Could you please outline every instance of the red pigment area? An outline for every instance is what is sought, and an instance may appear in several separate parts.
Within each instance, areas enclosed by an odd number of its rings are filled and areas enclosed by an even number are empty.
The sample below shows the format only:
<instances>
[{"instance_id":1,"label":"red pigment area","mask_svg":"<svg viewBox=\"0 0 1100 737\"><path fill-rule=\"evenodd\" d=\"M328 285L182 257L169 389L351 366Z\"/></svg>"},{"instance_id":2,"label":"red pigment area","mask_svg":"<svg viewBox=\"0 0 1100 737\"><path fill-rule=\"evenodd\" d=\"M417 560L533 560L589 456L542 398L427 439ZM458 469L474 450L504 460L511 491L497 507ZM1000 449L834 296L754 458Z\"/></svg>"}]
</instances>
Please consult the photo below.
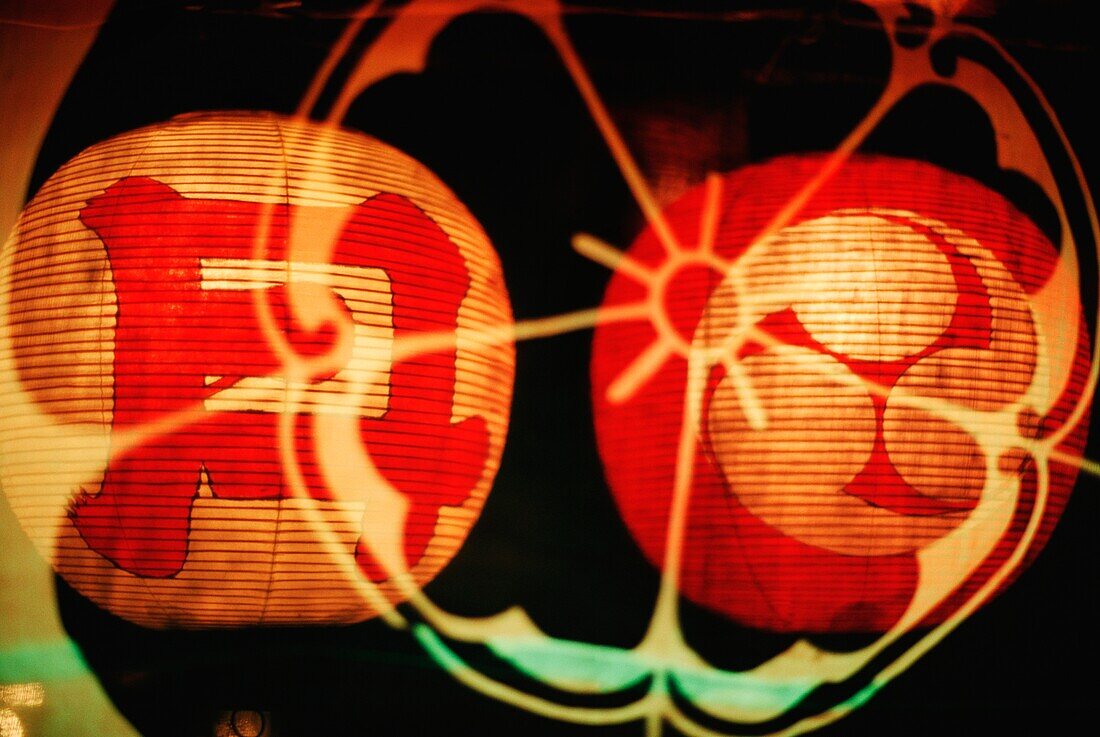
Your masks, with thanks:
<instances>
[{"instance_id":1,"label":"red pigment area","mask_svg":"<svg viewBox=\"0 0 1100 737\"><path fill-rule=\"evenodd\" d=\"M674 330L687 344L691 344L700 318L704 311L711 294L721 282L724 276L713 268L702 264L689 262L675 270L664 284L661 296L661 304Z\"/></svg>"},{"instance_id":2,"label":"red pigment area","mask_svg":"<svg viewBox=\"0 0 1100 737\"><path fill-rule=\"evenodd\" d=\"M753 516L739 502L701 443L694 461L680 577L683 595L744 625L782 632L829 632L886 631L903 614L920 582L915 553L878 556L845 555L798 542ZM658 336L653 326L639 321L598 325L594 339L592 369L595 426L606 475L625 522L654 566L663 565L686 386L686 362L674 356L626 402L609 402L606 389ZM857 155L846 162L802 207L790 225L849 208L911 211L961 230L989 250L1028 294L1035 294L1051 273L1058 256L1048 239L1004 198L976 182L922 162ZM736 260L823 165L825 157L797 155L740 170L726 176L714 250L721 259ZM944 336L920 354L897 361L869 362L838 356L857 376L890 388L908 365L946 347L988 347L990 338L989 294L969 259L949 245L933 239L950 262L960 299ZM969 509L976 500L963 497L933 499L904 484L881 444L881 402L875 400L879 431L873 460L845 490L871 504L913 517ZM1022 473L1021 503L1011 528L970 579L958 582L958 594L929 616L925 624L941 622L968 592L976 591L1006 560L1024 529L1035 490L1035 474ZM664 300L677 333L689 341L717 283L704 269L673 277ZM683 242L691 242L706 204L705 187L697 187L664 210L666 220ZM1053 528L1073 485L1074 470L1054 463L1047 509L1028 558L1033 558ZM1080 397L1088 367L1088 339L1082 326L1070 383L1053 412L1039 423L1044 427L1059 426ZM663 245L648 228L628 250L630 257L654 270L665 260ZM787 342L830 353L781 313L763 325ZM613 276L603 305L630 304L641 296L639 286L625 274ZM1066 440L1066 447L1079 454L1088 425L1082 421ZM904 221L907 227L932 238L919 223Z\"/></svg>"},{"instance_id":3,"label":"red pigment area","mask_svg":"<svg viewBox=\"0 0 1100 737\"><path fill-rule=\"evenodd\" d=\"M257 228L267 222L264 258L285 261L290 222L305 208L216 199L185 198L166 185L150 178L125 178L86 204L79 219L102 239L111 265L118 304L115 332L113 431L138 430L181 411L201 410L205 399L242 378L279 373L282 365L263 334L251 290L202 289L200 259L253 259ZM261 412L201 412L192 422L151 437L111 459L98 495L82 494L70 512L75 526L90 547L125 570L140 576L165 577L177 574L186 563L192 506L204 473L215 496L224 499L280 499L292 496L280 458L276 414ZM408 565L418 562L432 537L440 506L463 503L483 473L489 440L484 419L475 417L451 423L456 355L453 347L392 365L387 410L382 418L359 418L359 437L381 474L411 502L403 537ZM460 305L469 287L469 276L460 251L431 219L404 197L382 193L354 207L332 253L331 264L384 270L390 281L394 338L456 328ZM290 311L285 286L273 286L262 295L292 349L304 356L319 356L330 350L338 332L334 323L305 331ZM307 491L315 499L332 499L317 459L312 415L298 414L293 419L294 450ZM386 577L360 541L356 557L372 580ZM206 385L204 376L223 376L215 385Z\"/></svg>"}]
</instances>

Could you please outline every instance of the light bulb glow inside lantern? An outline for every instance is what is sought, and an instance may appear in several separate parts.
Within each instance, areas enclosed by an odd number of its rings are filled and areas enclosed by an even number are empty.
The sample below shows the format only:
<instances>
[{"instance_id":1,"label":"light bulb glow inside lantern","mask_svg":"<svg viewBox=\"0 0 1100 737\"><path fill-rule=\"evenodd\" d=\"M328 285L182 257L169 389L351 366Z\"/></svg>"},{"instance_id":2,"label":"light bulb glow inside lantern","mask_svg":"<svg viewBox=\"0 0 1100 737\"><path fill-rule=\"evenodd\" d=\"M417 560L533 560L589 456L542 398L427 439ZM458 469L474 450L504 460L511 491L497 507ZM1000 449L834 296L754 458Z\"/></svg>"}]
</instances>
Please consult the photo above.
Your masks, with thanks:
<instances>
[{"instance_id":1,"label":"light bulb glow inside lantern","mask_svg":"<svg viewBox=\"0 0 1100 737\"><path fill-rule=\"evenodd\" d=\"M141 624L162 627L358 621L378 612L356 592L364 575L392 601L401 598L391 578L407 568L418 584L433 577L456 552L484 502L503 448L514 362L511 346L499 337L512 318L496 255L477 223L447 189L416 161L367 136L260 113L213 113L185 117L113 138L80 154L50 178L24 212L5 256L6 369L3 486L24 528L72 586L109 610Z\"/></svg>"},{"instance_id":2,"label":"light bulb glow inside lantern","mask_svg":"<svg viewBox=\"0 0 1100 737\"><path fill-rule=\"evenodd\" d=\"M665 217L687 253L716 266L684 273L677 294L661 302L665 315L648 323L605 323L596 330L592 371L597 435L609 481L625 520L650 560L664 566L685 406L699 405L678 579L683 594L748 626L795 632L884 632L903 620L941 622L952 602L977 589L1010 554L1039 498L1031 446L1064 424L1084 390L1089 348L1076 285L1065 278L1048 237L1003 198L979 183L921 162L858 156L845 163L789 221L768 232L773 219L823 164L822 156L784 157L708 181L665 209ZM647 229L626 254L633 266L614 275L603 304L608 307L644 300L647 285L629 272L660 272L668 247ZM1073 484L1075 469L1054 461L1030 560L1049 536ZM669 323L691 339L690 347L664 350L665 359L639 381L640 356L658 355ZM1069 432L1060 450L1071 455L1082 452L1086 421Z\"/></svg>"}]
</instances>

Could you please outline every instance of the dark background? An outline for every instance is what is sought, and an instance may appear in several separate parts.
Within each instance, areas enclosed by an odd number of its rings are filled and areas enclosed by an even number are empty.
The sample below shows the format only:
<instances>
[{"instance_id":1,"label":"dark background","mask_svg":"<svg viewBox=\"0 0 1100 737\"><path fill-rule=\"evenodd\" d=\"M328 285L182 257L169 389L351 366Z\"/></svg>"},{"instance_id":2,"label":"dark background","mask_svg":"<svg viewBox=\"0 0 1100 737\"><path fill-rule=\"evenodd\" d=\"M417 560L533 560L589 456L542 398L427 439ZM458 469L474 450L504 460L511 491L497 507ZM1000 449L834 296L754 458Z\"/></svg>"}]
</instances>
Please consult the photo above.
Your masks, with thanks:
<instances>
[{"instance_id":1,"label":"dark background","mask_svg":"<svg viewBox=\"0 0 1100 737\"><path fill-rule=\"evenodd\" d=\"M459 18L435 40L425 74L395 76L366 91L354 104L345 123L400 148L430 167L476 215L499 252L517 319L597 306L610 273L573 253L569 239L582 230L625 249L645 224L559 59L536 27L516 14L484 13ZM566 28L628 143L658 187L786 153L832 149L864 114L887 80L889 46L868 10L839 3L651 3L568 7ZM643 735L641 723L588 728L536 717L468 690L439 669L409 636L376 622L337 628L180 632L145 631L103 612L58 581L63 620L122 712L148 736L206 736L219 709L269 710L275 735L431 735L455 732L490 735ZM426 590L440 606L466 615L489 614L519 603L551 635L624 647L635 645L647 625L658 579L620 521L602 475L592 425L588 378L591 331L519 344L512 419L503 464L483 515L455 560ZM1098 618L1095 534L1100 508L1096 479L1081 479L1058 528L1036 563L1007 591L853 715L822 731L821 735L1064 733L1089 717ZM143 2L123 0L116 5L60 108L41 152L31 192L79 150L115 134L195 110L262 109L292 113L355 2ZM999 38L1045 90L1093 181L1100 173L1094 105L1098 48L1082 2L982 2L973 21ZM863 149L922 158L979 179L1001 192L1056 237L1053 210L1031 183L996 170L991 129L983 111L958 92L927 90L910 97L874 134ZM688 636L712 662L745 668L783 647L791 639L745 630L685 602L681 611ZM535 693L547 693L472 647L461 652L491 672ZM355 47L362 50L387 21L370 22ZM1095 314L1095 279L1085 282L1086 311ZM919 40L926 14L914 9L911 42ZM322 111L348 68L344 64L322 101Z\"/></svg>"}]
</instances>

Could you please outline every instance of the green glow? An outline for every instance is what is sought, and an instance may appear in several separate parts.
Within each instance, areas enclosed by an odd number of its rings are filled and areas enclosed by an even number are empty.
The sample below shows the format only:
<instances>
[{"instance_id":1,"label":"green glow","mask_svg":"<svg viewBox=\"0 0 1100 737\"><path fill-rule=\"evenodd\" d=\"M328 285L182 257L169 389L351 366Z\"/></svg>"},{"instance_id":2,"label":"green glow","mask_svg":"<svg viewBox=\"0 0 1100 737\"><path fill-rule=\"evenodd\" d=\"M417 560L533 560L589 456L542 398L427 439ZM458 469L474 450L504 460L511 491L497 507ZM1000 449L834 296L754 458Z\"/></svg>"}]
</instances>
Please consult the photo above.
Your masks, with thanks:
<instances>
[{"instance_id":1,"label":"green glow","mask_svg":"<svg viewBox=\"0 0 1100 737\"><path fill-rule=\"evenodd\" d=\"M731 708L748 712L783 712L798 702L820 683L820 679L814 679L812 675L783 679L768 679L748 673L715 670L672 671L672 675L680 689L698 706L704 709L711 706L727 709Z\"/></svg>"},{"instance_id":2,"label":"green glow","mask_svg":"<svg viewBox=\"0 0 1100 737\"><path fill-rule=\"evenodd\" d=\"M89 670L79 650L68 638L34 643L25 643L0 650L0 682L9 683L46 681L47 682L73 678L87 674Z\"/></svg>"},{"instance_id":3,"label":"green glow","mask_svg":"<svg viewBox=\"0 0 1100 737\"><path fill-rule=\"evenodd\" d=\"M709 705L753 711L764 710L782 711L796 703L820 683L813 676L767 679L755 674L676 667L636 651L566 640L499 637L485 643L497 654L528 675L543 682L575 691L605 693L622 690L641 681L649 674L668 672L687 696L704 708Z\"/></svg>"},{"instance_id":4,"label":"green glow","mask_svg":"<svg viewBox=\"0 0 1100 737\"><path fill-rule=\"evenodd\" d=\"M884 684L877 682L872 682L841 704L841 708L851 709L853 710L862 706L873 696L879 691Z\"/></svg>"},{"instance_id":5,"label":"green glow","mask_svg":"<svg viewBox=\"0 0 1100 737\"><path fill-rule=\"evenodd\" d=\"M667 694L669 680L700 709L741 721L788 712L820 684L842 682L869 662L943 596L926 586L901 627L859 652L838 654L799 644L756 672L736 673L711 668L684 643L676 615L678 556L662 570L666 608L657 611L674 613L656 621L645 642L633 650L539 636L518 635L517 617L494 617L478 622L433 611L436 630L425 624L412 624L412 634L436 664L469 688L532 713L577 723L607 724L645 718L646 735L659 736L665 723L696 737L720 737L721 733L680 716ZM45 693L38 734L44 737L137 737L102 693L76 645L65 636L57 616L51 572L30 548L0 497L0 632L0 683L40 686ZM892 33L901 16L887 3L865 1L878 12L897 60L911 60L894 66L885 94L837 149L837 161L852 152L899 100L924 83L949 84L991 114L999 161L1042 187L1064 220L1065 207L1047 179L1047 163L1026 158L1040 147L1031 134L1014 126L1025 118L1000 95L1001 88L981 85L984 76L972 70L947 81L938 78L923 56L926 51L895 48ZM871 682L846 699L773 734L794 735L823 727L865 704L890 681L936 644L988 598L1020 564L1042 519L1049 473L1044 453L1100 475L1100 463L1058 456L1055 447L1078 422L1089 403L1077 403L1069 420L1037 449L1039 495L1027 529L1008 561L952 616L891 663ZM387 73L406 72L407 47L423 58L443 23L488 3L470 0L441 11L429 0L416 0L395 14L393 28L408 18L418 33L383 33L363 57L376 64L365 87L348 87L343 94L348 102ZM545 31L571 74L623 173L650 220L660 206L632 159L561 26L556 0L549 0L545 16L532 9L528 17ZM585 707L551 703L495 681L461 659L442 637L484 644L497 656L531 678L556 688L581 693L616 693L654 678L647 693L626 707ZM584 328L590 319L610 320L609 314L592 309L522 321L515 326L515 339L525 340ZM26 138L12 196L0 197L0 221L19 209L38 138ZM575 243L578 251L618 272L633 268L614 247L583 235ZM965 569L954 547L923 553L922 571ZM1062 325L1056 299L1039 299L1031 308L1047 310L1052 324L1072 336L1075 332ZM33 59L39 67L61 69L58 41ZM1090 398L1096 383L1099 345L1094 351L1085 396ZM1066 260L1071 265L1057 271L1068 285L1077 281L1076 260ZM19 45L2 45L5 54L24 62ZM1064 136L1041 94L1037 96L1064 144ZM86 25L85 46L98 32L98 24ZM668 550L679 551L682 531L669 541ZM1071 239L1063 244L1063 253L1073 254L1079 246ZM692 467L685 462L681 479L686 490ZM1061 294L1054 280L1044 288L1047 295ZM387 622L403 629L405 620L396 615ZM364 596L379 596L371 585L363 586ZM1090 200L1086 204L1095 230L1095 210ZM390 657L357 650L358 657ZM1088 201L1088 191L1078 170L1078 182ZM686 506L687 491L675 492ZM441 23L419 21L430 14ZM634 372L634 388L645 372ZM48 114L39 125L44 135ZM56 102L40 107L52 112ZM649 225L664 227L660 218ZM991 512L985 519L1002 519Z\"/></svg>"},{"instance_id":6,"label":"green glow","mask_svg":"<svg viewBox=\"0 0 1100 737\"><path fill-rule=\"evenodd\" d=\"M562 688L591 693L606 693L622 690L642 680L654 670L653 663L648 662L635 652L607 646L547 638L494 637L485 643L499 656L510 662L517 668L533 678Z\"/></svg>"},{"instance_id":7,"label":"green glow","mask_svg":"<svg viewBox=\"0 0 1100 737\"><path fill-rule=\"evenodd\" d=\"M465 665L438 636L429 626L422 624L414 624L411 631L432 658L447 671L452 672L466 669Z\"/></svg>"}]
</instances>

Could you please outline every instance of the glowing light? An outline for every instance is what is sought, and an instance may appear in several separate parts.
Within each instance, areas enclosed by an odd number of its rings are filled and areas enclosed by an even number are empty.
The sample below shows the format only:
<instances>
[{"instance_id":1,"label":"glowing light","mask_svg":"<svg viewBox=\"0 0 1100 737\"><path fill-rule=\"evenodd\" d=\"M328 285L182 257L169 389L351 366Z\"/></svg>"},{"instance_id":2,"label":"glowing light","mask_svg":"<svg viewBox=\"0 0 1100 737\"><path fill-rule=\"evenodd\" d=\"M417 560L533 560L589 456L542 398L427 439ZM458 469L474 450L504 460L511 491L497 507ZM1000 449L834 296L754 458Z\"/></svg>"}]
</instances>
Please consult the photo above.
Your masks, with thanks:
<instances>
[{"instance_id":1,"label":"glowing light","mask_svg":"<svg viewBox=\"0 0 1100 737\"><path fill-rule=\"evenodd\" d=\"M656 238L654 262L644 262L582 234L573 242L577 251L644 286L642 301L541 317L512 326L503 321L466 334L491 345L622 323L652 331L614 377L606 377L605 400L626 407L673 366L692 365L725 372L721 384L711 388L693 371L681 387L686 400L671 420L677 427L674 477L665 489L669 509L662 586L648 634L636 648L622 650L556 639L543 634L519 607L477 620L440 611L410 582L395 582L429 623L412 625L411 634L459 681L484 694L552 718L597 725L644 719L647 736L656 737L666 722L688 735L718 735L719 729L701 726L667 697L674 682L698 708L716 718L740 722L762 721L788 712L819 684L841 681L864 668L952 594L941 587L924 587L897 623L872 644L853 653L829 653L804 641L743 674L708 667L683 641L675 611L697 456L710 433L709 452L726 456L725 467L738 467L715 437L731 416L744 415L737 431L749 437L783 428L782 408L761 376L790 356L786 339L756 328L741 299L743 284L725 282L733 263L696 263L711 289L724 288L727 294L698 307L718 329L715 336L693 333L669 318L656 275L669 263L690 254L714 254L723 212L723 174L707 177L696 243L681 244L678 226L667 219L568 38L557 2L415 0L393 11L393 18L361 54L328 119L337 124L361 92L393 73L423 71L434 37L457 16L487 8L521 13L545 33L560 56ZM1017 520L1021 533L998 551L999 557L950 600L958 608L901 655L887 662L865 688L843 702L826 706L773 734L798 734L826 725L855 709L924 654L1009 580L1040 546L1060 500L1047 492L1065 483L1067 466L1098 473L1097 462L1081 458L1075 447L1097 378L1097 363L1083 367L1076 300L1077 244L1046 157L1009 89L971 59L962 57L950 78L932 68L929 43L910 49L897 42L898 22L907 8L896 0L865 0L879 17L892 55L890 78L881 97L838 146L792 190L740 259L800 225L806 205L827 185L880 120L913 90L926 84L947 85L970 97L989 114L999 163L1036 183L1052 202L1064 229L1059 258L1044 287L1026 297L1033 321L1046 327L1033 349L1042 360L1034 371L1057 391L1088 373L1077 404L1058 407L1060 422L1039 438L1024 417L1016 446L985 465L1007 476L1025 449L1033 455L1035 472L1034 512ZM472 668L444 643L443 636L484 643L528 673L566 691L610 692L650 675L650 688L631 703L611 708L570 706L513 689ZM948 386L934 396L920 396L933 383L915 371L912 391L893 391L895 418L882 421L902 437L915 420L958 445L971 436L964 420L986 410L965 406ZM984 43L1033 93L1073 168L1073 185L1082 193L1095 239L1096 217L1081 171L1050 107L1018 64L992 39L976 29L951 23L962 2L927 2L936 16L931 38L951 32ZM835 329L841 310L801 310L818 342L869 354L874 359L920 353L922 341L936 340L937 322L917 323L925 332L896 335L884 343L846 343L848 331ZM858 420L866 399L886 401L888 389L822 358L820 349L812 357L819 370L804 382L833 383L839 395L857 400L846 411ZM358 12L318 73L298 112L303 116L313 108L327 80L380 2L371 2ZM170 432L194 420L193 411L183 410L143 427L143 433L114 435L113 451L140 444L143 434ZM1012 493L985 494L994 503L978 507L957 529L971 536L975 518L1006 520L1012 513ZM393 340L394 358L447 349L454 336L428 335ZM970 501L974 484L962 489L937 488L935 477L920 479L921 453L906 462L918 485L949 501ZM958 546L925 548L917 558L926 569L945 571L959 558ZM295 488L305 488L294 472L293 425L281 424L279 440L288 450L280 459ZM56 453L69 458L84 438L58 437ZM855 262L879 262L874 239ZM704 412L703 393L718 397L714 415ZM398 628L409 624L399 613L385 612L386 621ZM372 583L365 578L351 582L369 600ZM1059 398L1035 394L1028 400L1050 406ZM967 566L962 565L941 580L963 579ZM390 571L402 568L399 554L382 566ZM286 375L283 387L296 393L303 388ZM1011 426L1004 416L993 418L999 431ZM332 528L319 528L339 548ZM313 519L318 509L309 507L302 516ZM895 324L910 316L897 310ZM284 407L302 400L288 395Z\"/></svg>"},{"instance_id":2,"label":"glowing light","mask_svg":"<svg viewBox=\"0 0 1100 737\"><path fill-rule=\"evenodd\" d=\"M23 737L26 733L25 727L16 708L39 707L43 705L45 700L45 690L42 683L35 682L29 683L15 683L0 685L0 737Z\"/></svg>"},{"instance_id":3,"label":"glowing light","mask_svg":"<svg viewBox=\"0 0 1100 737\"><path fill-rule=\"evenodd\" d=\"M665 218L681 232L717 232L715 258L731 264L716 280L705 270L693 275L704 302L653 300L650 329L624 323L596 329L593 369L597 427L608 474L624 517L655 564L666 565L670 492L680 475L681 432L697 435L679 578L687 596L750 625L779 630L887 630L902 616L920 584L949 591L963 580L930 582L960 572L922 566L914 555L960 529L968 548L988 567L1003 530L998 524L964 525L985 497L1035 494L1034 481L1019 481L1020 463L999 467L996 459L1014 448L1029 454L1039 426L1019 427L1019 417L1031 412L1043 426L1057 426L1082 392L1087 341L1078 336L1076 370L1065 387L1050 383L1067 372L1039 350L1052 325L1034 323L1028 295L1038 292L1055 267L1055 251L1033 225L978 184L916 162L854 158L841 165L787 226L761 239L775 215L770 202L785 203L820 167L820 157L790 157L730 175L732 198L718 200L713 179L668 208ZM639 275L661 273L675 263L647 232L618 262L640 265L616 272L605 302L634 299ZM1051 514L1041 525L1045 539L1072 485L1073 474L1061 474L1051 489ZM673 351L668 324L692 325L693 338L688 351ZM975 203L962 220L973 235L946 224L959 200ZM681 416L683 405L693 402L692 381L702 394L697 426ZM1079 427L1066 451L1080 453L1084 429ZM643 373L648 384L634 380L626 397L623 378ZM660 280L640 280L652 293L661 289Z\"/></svg>"},{"instance_id":4,"label":"glowing light","mask_svg":"<svg viewBox=\"0 0 1100 737\"><path fill-rule=\"evenodd\" d=\"M234 710L220 713L214 726L214 737L267 737L272 733L270 713L251 710Z\"/></svg>"},{"instance_id":5,"label":"glowing light","mask_svg":"<svg viewBox=\"0 0 1100 737\"><path fill-rule=\"evenodd\" d=\"M49 180L24 213L9 248L13 261L4 283L8 294L3 483L14 510L39 547L73 586L112 611L149 626L201 626L361 620L388 607L385 599L364 600L357 581L361 572L389 599L399 598L392 576L406 573L422 584L452 557L485 500L503 445L512 373L510 317L495 255L479 227L448 191L420 166L384 144L332 128L260 114L199 114L117 137L80 154ZM438 336L437 345L404 359L402 341ZM481 332L500 333L486 343Z\"/></svg>"},{"instance_id":6,"label":"glowing light","mask_svg":"<svg viewBox=\"0 0 1100 737\"><path fill-rule=\"evenodd\" d=\"M412 632L431 655L459 681L484 694L549 717L587 724L610 724L643 717L647 736L656 737L665 722L690 735L719 735L723 731L698 724L667 699L666 685L678 667L707 667L683 641L675 614L680 560L699 424L701 387L688 384L683 417L672 417L682 428L671 500L662 585L648 634L630 653L652 671L651 689L628 706L611 708L573 707L518 691L472 669L435 632L465 640L491 642L504 636L541 639L550 651L572 652L576 644L545 636L517 607L483 619L469 619L442 612L422 596L411 600L431 625L414 625ZM1060 192L1040 147L1013 95L979 66L963 60L949 81L935 70L928 55L929 44L907 49L894 34L907 9L897 2L872 3L893 52L890 79L880 98L830 155L821 161L756 237L762 243L790 224L887 114L912 91L926 84L949 85L972 98L991 115L1000 164L1020 172L1041 186L1061 216L1064 229L1058 262L1046 285L1028 301L1042 324L1061 323L1044 349L1052 365L1062 367L1067 375L1049 377L1051 386L1062 387L1070 372L1081 372L1076 304L1066 310L1065 295L1074 295L1077 278L1076 240L1069 228ZM658 247L674 258L680 246L571 44L561 22L561 9L553 2L526 4L472 0L442 8L432 0L417 0L405 7L362 57L334 109L336 120L362 90L394 73L423 71L432 39L457 16L485 8L503 8L520 13L541 28L561 56L621 172L657 237ZM714 717L744 723L774 718L796 706L815 686L848 678L872 661L948 595L930 587L923 591L904 618L872 644L852 653L827 653L802 640L769 661L740 675L709 669L730 691L719 688L688 690L692 704ZM1079 401L1050 435L1029 445L1036 458L1038 497L1022 533L1000 564L983 571L985 582L960 591L958 611L881 670L872 682L853 696L772 733L792 736L827 725L862 705L888 681L904 671L1007 582L1032 551L1047 509L1048 470L1062 475L1065 466L1095 468L1096 464L1058 447L1076 433L1089 406L1097 378L1096 347ZM931 32L935 37L950 31L977 38L1007 63L1038 97L1044 115L1056 128L1060 145L1074 165L1075 186L1088 204L1092 237L1097 237L1097 220L1080 168L1053 112L1019 65L989 36L973 28L951 25L949 3ZM750 335L769 348L779 343L767 334L751 329L734 331L703 352L708 359L716 357L737 384L747 388L741 364L721 356L739 349L738 338ZM582 235L574 243L577 250L610 267L630 270L644 282L645 275L609 246ZM653 348L652 359L639 363L635 380L620 383L615 398L627 399L646 385L659 354ZM633 319L653 323L660 315L629 315L626 306L600 308L607 324ZM766 426L763 410L752 411L752 394L739 396L753 430ZM770 683L787 683L789 688L771 691L771 701L738 697ZM582 327L587 321L560 321L541 317L537 325L567 330ZM924 558L946 570L954 550L946 549ZM716 202L720 175L711 175L709 201ZM864 384L869 395L882 395L877 383ZM717 221L718 209L712 204L705 224ZM931 409L951 413L946 403L935 400ZM1005 515L996 504L982 513ZM708 248L705 236L697 247ZM676 352L664 351L670 361Z\"/></svg>"},{"instance_id":7,"label":"glowing light","mask_svg":"<svg viewBox=\"0 0 1100 737\"><path fill-rule=\"evenodd\" d=\"M0 737L24 737L25 733L23 724L19 717L13 710L6 708L0 708Z\"/></svg>"},{"instance_id":8,"label":"glowing light","mask_svg":"<svg viewBox=\"0 0 1100 737\"><path fill-rule=\"evenodd\" d=\"M44 702L45 691L42 683L33 682L29 683L15 683L0 685L0 704L15 707L34 707L41 706Z\"/></svg>"}]
</instances>

